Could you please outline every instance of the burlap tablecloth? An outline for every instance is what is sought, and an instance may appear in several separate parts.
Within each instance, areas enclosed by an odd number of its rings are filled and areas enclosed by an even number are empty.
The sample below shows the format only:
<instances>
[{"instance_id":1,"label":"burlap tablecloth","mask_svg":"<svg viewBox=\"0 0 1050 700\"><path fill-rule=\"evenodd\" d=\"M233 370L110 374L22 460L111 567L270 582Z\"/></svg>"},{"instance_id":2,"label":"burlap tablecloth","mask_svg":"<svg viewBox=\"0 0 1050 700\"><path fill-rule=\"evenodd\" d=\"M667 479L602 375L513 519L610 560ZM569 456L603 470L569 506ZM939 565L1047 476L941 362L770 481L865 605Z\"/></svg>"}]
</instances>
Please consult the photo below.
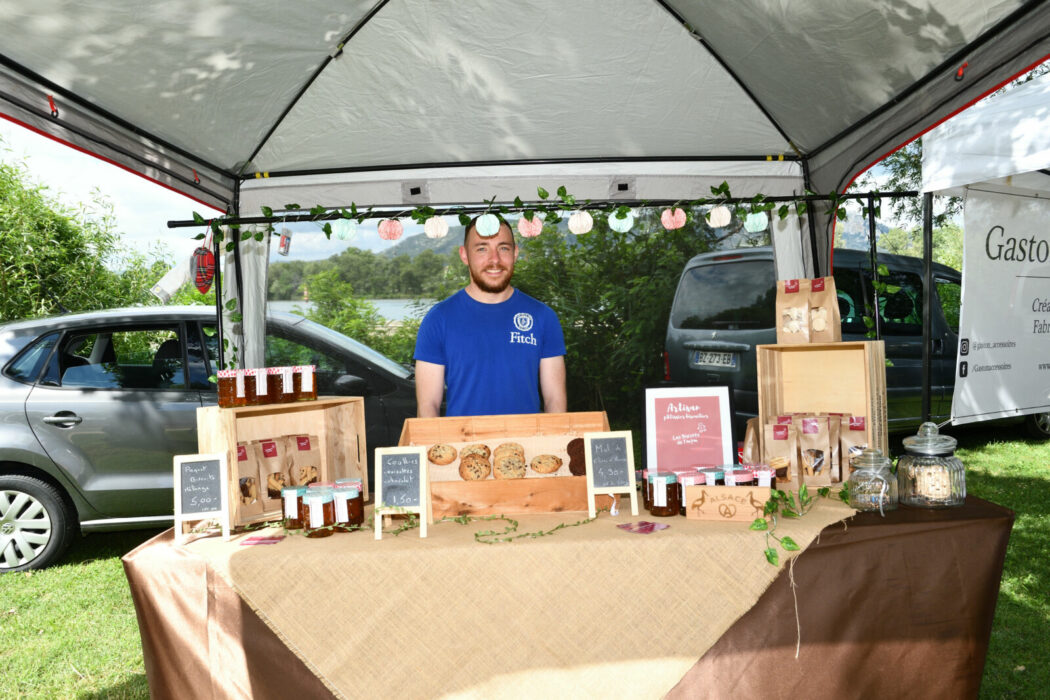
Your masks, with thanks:
<instances>
[{"instance_id":1,"label":"burlap tablecloth","mask_svg":"<svg viewBox=\"0 0 1050 700\"><path fill-rule=\"evenodd\" d=\"M425 540L415 531L377 541L365 531L314 540L292 535L277 545L246 547L209 538L190 544L189 551L205 558L337 697L533 698L546 696L655 698L666 694L733 622L749 609L780 571L763 558L764 537L744 524L665 519L671 528L643 536L620 530L615 525L643 518L600 516L599 520L543 537L489 545L475 542L474 531L503 528L503 522L436 523ZM777 535L789 535L804 549L822 529L854 512L842 503L822 499L802 520L782 520ZM516 516L519 533L543 530L584 517L577 514ZM791 555L781 551L783 567Z\"/></svg>"}]
</instances>

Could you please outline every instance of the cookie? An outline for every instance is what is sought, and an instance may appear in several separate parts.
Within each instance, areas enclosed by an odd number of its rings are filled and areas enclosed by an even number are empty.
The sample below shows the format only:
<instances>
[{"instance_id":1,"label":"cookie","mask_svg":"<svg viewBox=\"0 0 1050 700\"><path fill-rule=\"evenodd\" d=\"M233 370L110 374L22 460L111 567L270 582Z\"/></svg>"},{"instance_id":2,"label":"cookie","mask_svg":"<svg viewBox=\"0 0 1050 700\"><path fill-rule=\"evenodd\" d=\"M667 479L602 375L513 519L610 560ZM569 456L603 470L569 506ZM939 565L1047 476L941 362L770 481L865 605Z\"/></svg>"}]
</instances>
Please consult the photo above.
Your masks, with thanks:
<instances>
[{"instance_id":1,"label":"cookie","mask_svg":"<svg viewBox=\"0 0 1050 700\"><path fill-rule=\"evenodd\" d=\"M271 473L267 478L267 496L272 499L281 497L281 490L286 484L285 474L279 472Z\"/></svg>"},{"instance_id":2,"label":"cookie","mask_svg":"<svg viewBox=\"0 0 1050 700\"><path fill-rule=\"evenodd\" d=\"M557 471L561 467L563 462L561 458L551 454L542 454L533 458L530 464L531 468L538 473L545 474L550 474Z\"/></svg>"},{"instance_id":3,"label":"cookie","mask_svg":"<svg viewBox=\"0 0 1050 700\"><path fill-rule=\"evenodd\" d=\"M462 479L467 480L481 480L487 478L492 469L487 460L478 455L468 455L460 460L459 473Z\"/></svg>"},{"instance_id":4,"label":"cookie","mask_svg":"<svg viewBox=\"0 0 1050 700\"><path fill-rule=\"evenodd\" d=\"M497 479L517 479L526 477L526 465L524 459L516 454L505 454L495 460L493 467L493 476Z\"/></svg>"},{"instance_id":5,"label":"cookie","mask_svg":"<svg viewBox=\"0 0 1050 700\"><path fill-rule=\"evenodd\" d=\"M297 485L307 485L319 481L318 469L314 466L300 466L298 473L298 481Z\"/></svg>"},{"instance_id":6,"label":"cookie","mask_svg":"<svg viewBox=\"0 0 1050 700\"><path fill-rule=\"evenodd\" d=\"M506 442L508 443L503 443L496 447L493 453L494 457L504 454L516 454L524 459L525 450L521 444L514 442Z\"/></svg>"},{"instance_id":7,"label":"cookie","mask_svg":"<svg viewBox=\"0 0 1050 700\"><path fill-rule=\"evenodd\" d=\"M460 458L470 455L477 455L482 457L487 460L491 454L489 447L486 445L478 443L479 444L471 444L464 447L460 450Z\"/></svg>"},{"instance_id":8,"label":"cookie","mask_svg":"<svg viewBox=\"0 0 1050 700\"><path fill-rule=\"evenodd\" d=\"M452 446L445 444L436 444L429 449L427 454L430 462L439 465L445 465L449 464L457 458L457 450Z\"/></svg>"},{"instance_id":9,"label":"cookie","mask_svg":"<svg viewBox=\"0 0 1050 700\"><path fill-rule=\"evenodd\" d=\"M586 471L585 448L584 438L574 438L568 444L566 449L570 460L569 465L570 473L575 476L580 476L585 475Z\"/></svg>"}]
</instances>

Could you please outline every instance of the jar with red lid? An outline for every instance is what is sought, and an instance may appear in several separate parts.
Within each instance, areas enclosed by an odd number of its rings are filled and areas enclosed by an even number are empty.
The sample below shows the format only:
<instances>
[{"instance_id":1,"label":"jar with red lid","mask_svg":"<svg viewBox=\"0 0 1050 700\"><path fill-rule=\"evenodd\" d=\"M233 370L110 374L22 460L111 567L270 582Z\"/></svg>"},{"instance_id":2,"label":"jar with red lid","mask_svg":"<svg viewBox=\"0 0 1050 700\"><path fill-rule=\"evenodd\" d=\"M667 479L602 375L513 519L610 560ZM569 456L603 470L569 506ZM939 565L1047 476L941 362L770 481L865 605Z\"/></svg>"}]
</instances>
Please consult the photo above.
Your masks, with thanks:
<instances>
[{"instance_id":1,"label":"jar with red lid","mask_svg":"<svg viewBox=\"0 0 1050 700\"><path fill-rule=\"evenodd\" d=\"M218 405L223 408L229 408L233 407L235 391L235 380L236 374L234 370L225 369L217 371Z\"/></svg>"},{"instance_id":2,"label":"jar with red lid","mask_svg":"<svg viewBox=\"0 0 1050 700\"><path fill-rule=\"evenodd\" d=\"M363 496L360 490L353 486L338 486L333 490L335 506L336 531L349 532L360 528L364 522L364 503Z\"/></svg>"},{"instance_id":3,"label":"jar with red lid","mask_svg":"<svg viewBox=\"0 0 1050 700\"><path fill-rule=\"evenodd\" d=\"M278 391L277 395L281 403L295 401L297 396L296 392L294 368L290 366L284 366L276 368L272 368L277 370L278 380Z\"/></svg>"},{"instance_id":4,"label":"jar with red lid","mask_svg":"<svg viewBox=\"0 0 1050 700\"><path fill-rule=\"evenodd\" d=\"M682 473L677 475L680 486L681 496L681 506L679 511L680 515L685 516L687 512L687 496L686 491L688 486L704 485L705 478L699 472L694 469L691 473Z\"/></svg>"},{"instance_id":5,"label":"jar with red lid","mask_svg":"<svg viewBox=\"0 0 1050 700\"><path fill-rule=\"evenodd\" d=\"M333 532L332 528L335 524L335 507L333 491L331 488L320 488L316 489L307 489L302 499L305 505L305 520L304 524L307 537L313 538L330 536Z\"/></svg>"},{"instance_id":6,"label":"jar with red lid","mask_svg":"<svg viewBox=\"0 0 1050 700\"><path fill-rule=\"evenodd\" d=\"M304 514L302 499L306 492L306 488L301 486L286 486L281 489L281 493L283 504L283 508L284 528L288 530L302 529L304 526L303 518Z\"/></svg>"},{"instance_id":7,"label":"jar with red lid","mask_svg":"<svg viewBox=\"0 0 1050 700\"><path fill-rule=\"evenodd\" d=\"M758 464L756 465L749 465L755 476L755 484L760 487L776 488L776 470L765 464Z\"/></svg>"},{"instance_id":8,"label":"jar with red lid","mask_svg":"<svg viewBox=\"0 0 1050 700\"><path fill-rule=\"evenodd\" d=\"M233 400L233 407L243 407L248 405L247 383L244 369L239 369L233 370L235 374L235 388Z\"/></svg>"},{"instance_id":9,"label":"jar with red lid","mask_svg":"<svg viewBox=\"0 0 1050 700\"><path fill-rule=\"evenodd\" d=\"M313 365L305 365L294 367L296 378L297 400L315 400L317 397L317 392L315 371L316 367Z\"/></svg>"},{"instance_id":10,"label":"jar with red lid","mask_svg":"<svg viewBox=\"0 0 1050 700\"><path fill-rule=\"evenodd\" d=\"M648 481L651 491L650 514L657 517L668 517L678 515L681 498L680 485L675 474L670 472L654 472L649 474Z\"/></svg>"},{"instance_id":11,"label":"jar with red lid","mask_svg":"<svg viewBox=\"0 0 1050 700\"><path fill-rule=\"evenodd\" d=\"M722 486L726 485L724 469L712 467L699 469L699 472L705 476L705 484L709 486Z\"/></svg>"},{"instance_id":12,"label":"jar with red lid","mask_svg":"<svg viewBox=\"0 0 1050 700\"><path fill-rule=\"evenodd\" d=\"M726 486L754 486L754 474L750 470L742 469L732 469L725 472L724 478Z\"/></svg>"},{"instance_id":13,"label":"jar with red lid","mask_svg":"<svg viewBox=\"0 0 1050 700\"><path fill-rule=\"evenodd\" d=\"M265 368L254 368L245 371L251 376L251 392L249 395L249 405L266 405L273 403L269 391L268 380Z\"/></svg>"}]
</instances>

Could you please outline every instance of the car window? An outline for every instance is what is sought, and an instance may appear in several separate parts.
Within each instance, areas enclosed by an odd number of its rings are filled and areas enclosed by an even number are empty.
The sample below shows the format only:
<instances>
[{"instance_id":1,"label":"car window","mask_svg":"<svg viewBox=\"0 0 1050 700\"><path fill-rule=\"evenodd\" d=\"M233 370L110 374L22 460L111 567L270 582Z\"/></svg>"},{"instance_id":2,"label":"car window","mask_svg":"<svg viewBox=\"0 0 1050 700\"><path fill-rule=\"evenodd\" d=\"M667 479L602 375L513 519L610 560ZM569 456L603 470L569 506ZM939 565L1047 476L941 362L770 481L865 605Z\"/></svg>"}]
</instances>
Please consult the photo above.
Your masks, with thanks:
<instances>
[{"instance_id":1,"label":"car window","mask_svg":"<svg viewBox=\"0 0 1050 700\"><path fill-rule=\"evenodd\" d=\"M960 308L961 302L961 284L957 281L938 278L935 281L935 288L937 292L944 317L949 328L958 335L959 329Z\"/></svg>"},{"instance_id":2,"label":"car window","mask_svg":"<svg viewBox=\"0 0 1050 700\"><path fill-rule=\"evenodd\" d=\"M850 333L864 333L866 329L863 319L865 306L860 275L856 268L836 268L833 273L839 303L839 307L843 332Z\"/></svg>"},{"instance_id":3,"label":"car window","mask_svg":"<svg viewBox=\"0 0 1050 700\"><path fill-rule=\"evenodd\" d=\"M774 269L771 260L719 263L689 268L683 275L672 307L671 322L674 327L686 329L754 329L774 327L776 288Z\"/></svg>"},{"instance_id":4,"label":"car window","mask_svg":"<svg viewBox=\"0 0 1050 700\"><path fill-rule=\"evenodd\" d=\"M30 383L34 382L39 375L43 365L50 355L60 335L57 331L40 337L25 349L10 363L5 372L10 377L17 380Z\"/></svg>"},{"instance_id":5,"label":"car window","mask_svg":"<svg viewBox=\"0 0 1050 700\"><path fill-rule=\"evenodd\" d=\"M887 285L889 291L879 295L879 307L882 332L887 335L919 335L922 331L922 281L920 276L915 273L891 270L887 275L880 275L880 281ZM865 271L865 277L870 285L870 273Z\"/></svg>"},{"instance_id":6,"label":"car window","mask_svg":"<svg viewBox=\"0 0 1050 700\"><path fill-rule=\"evenodd\" d=\"M112 389L186 389L183 353L178 327L174 325L150 325L139 327L104 328L66 332L44 375L43 382L52 385L75 388Z\"/></svg>"}]
</instances>

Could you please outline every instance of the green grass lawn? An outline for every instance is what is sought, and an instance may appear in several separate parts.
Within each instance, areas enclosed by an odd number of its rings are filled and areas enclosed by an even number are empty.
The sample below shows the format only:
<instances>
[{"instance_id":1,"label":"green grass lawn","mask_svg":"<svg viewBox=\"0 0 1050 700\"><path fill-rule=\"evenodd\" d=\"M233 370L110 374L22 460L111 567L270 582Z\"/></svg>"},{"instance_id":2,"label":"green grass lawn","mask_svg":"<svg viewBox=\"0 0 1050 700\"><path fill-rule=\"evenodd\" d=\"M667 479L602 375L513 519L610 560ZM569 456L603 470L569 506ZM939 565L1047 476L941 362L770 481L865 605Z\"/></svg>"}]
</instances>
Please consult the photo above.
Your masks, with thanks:
<instances>
[{"instance_id":1,"label":"green grass lawn","mask_svg":"<svg viewBox=\"0 0 1050 700\"><path fill-rule=\"evenodd\" d=\"M0 697L79 698L148 698L136 617L119 557L156 532L148 531L92 535L78 542L62 564L42 572L0 576ZM1011 508L1018 514L1010 541L982 689L981 698L1044 698L1050 685L1050 561L1045 544L1050 528L1050 444L1026 441L1012 428L954 430L960 441L959 456L967 466L968 492Z\"/></svg>"}]
</instances>

